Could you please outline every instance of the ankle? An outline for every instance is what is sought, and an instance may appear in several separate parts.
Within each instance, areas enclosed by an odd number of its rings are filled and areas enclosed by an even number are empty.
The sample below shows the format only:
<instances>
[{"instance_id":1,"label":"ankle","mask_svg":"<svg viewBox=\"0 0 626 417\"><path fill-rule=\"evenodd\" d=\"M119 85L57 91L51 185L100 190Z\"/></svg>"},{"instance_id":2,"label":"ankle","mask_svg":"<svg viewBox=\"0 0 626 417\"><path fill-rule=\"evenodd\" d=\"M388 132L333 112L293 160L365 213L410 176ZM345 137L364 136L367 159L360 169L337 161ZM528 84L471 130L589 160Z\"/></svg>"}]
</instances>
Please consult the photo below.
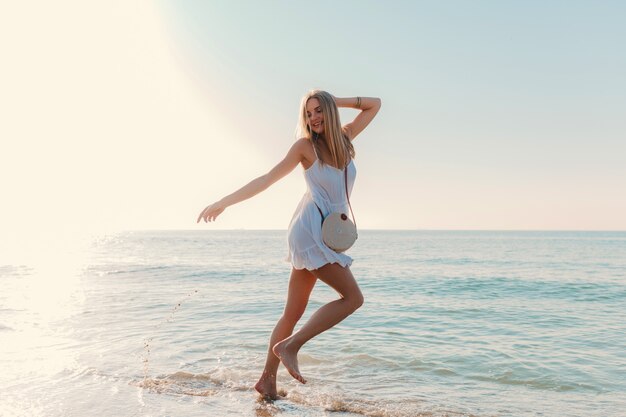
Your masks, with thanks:
<instances>
[{"instance_id":1,"label":"ankle","mask_svg":"<svg viewBox=\"0 0 626 417\"><path fill-rule=\"evenodd\" d=\"M302 343L295 337L291 337L285 344L285 348L292 352L296 352L297 353L300 349L303 343Z\"/></svg>"},{"instance_id":2,"label":"ankle","mask_svg":"<svg viewBox=\"0 0 626 417\"><path fill-rule=\"evenodd\" d=\"M271 379L276 378L276 374L275 372L267 371L263 371L262 376L260 376L264 379Z\"/></svg>"}]
</instances>

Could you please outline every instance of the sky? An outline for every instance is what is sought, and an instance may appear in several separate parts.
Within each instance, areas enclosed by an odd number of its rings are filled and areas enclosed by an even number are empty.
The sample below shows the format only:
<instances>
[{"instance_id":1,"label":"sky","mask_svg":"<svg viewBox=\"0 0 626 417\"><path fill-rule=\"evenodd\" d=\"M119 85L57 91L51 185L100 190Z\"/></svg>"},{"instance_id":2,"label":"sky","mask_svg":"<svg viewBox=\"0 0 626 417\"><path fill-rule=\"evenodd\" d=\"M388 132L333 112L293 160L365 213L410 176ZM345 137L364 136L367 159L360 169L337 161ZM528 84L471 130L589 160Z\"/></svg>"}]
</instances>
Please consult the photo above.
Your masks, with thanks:
<instances>
[{"instance_id":1,"label":"sky","mask_svg":"<svg viewBox=\"0 0 626 417\"><path fill-rule=\"evenodd\" d=\"M358 176L351 200L360 229L599 230L626 230L626 25L626 3L618 1L313 1L124 1L90 2L61 0L57 2L3 2L0 6L0 45L4 55L0 79L0 177L2 196L0 223L5 248L37 232L53 236L146 229L285 229L306 188L301 167L260 195L227 209L214 224L195 224L202 208L270 170L286 153L294 141L300 99L310 88L322 88L339 97L370 96L382 98L381 112L355 142ZM342 123L350 122L357 110L341 109Z\"/></svg>"}]
</instances>

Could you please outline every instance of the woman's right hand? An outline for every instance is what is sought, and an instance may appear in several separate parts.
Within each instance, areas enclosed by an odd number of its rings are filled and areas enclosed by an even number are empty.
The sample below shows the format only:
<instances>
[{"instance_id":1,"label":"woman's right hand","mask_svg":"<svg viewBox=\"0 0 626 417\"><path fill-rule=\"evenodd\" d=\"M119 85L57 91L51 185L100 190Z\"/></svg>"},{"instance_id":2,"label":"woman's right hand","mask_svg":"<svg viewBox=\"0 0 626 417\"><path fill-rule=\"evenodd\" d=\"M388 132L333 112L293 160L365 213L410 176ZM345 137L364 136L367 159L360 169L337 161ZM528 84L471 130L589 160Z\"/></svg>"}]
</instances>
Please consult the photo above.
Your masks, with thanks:
<instances>
[{"instance_id":1,"label":"woman's right hand","mask_svg":"<svg viewBox=\"0 0 626 417\"><path fill-rule=\"evenodd\" d=\"M214 221L225 209L227 207L219 201L206 207L200 214L196 222L199 223L202 219L206 222Z\"/></svg>"}]
</instances>

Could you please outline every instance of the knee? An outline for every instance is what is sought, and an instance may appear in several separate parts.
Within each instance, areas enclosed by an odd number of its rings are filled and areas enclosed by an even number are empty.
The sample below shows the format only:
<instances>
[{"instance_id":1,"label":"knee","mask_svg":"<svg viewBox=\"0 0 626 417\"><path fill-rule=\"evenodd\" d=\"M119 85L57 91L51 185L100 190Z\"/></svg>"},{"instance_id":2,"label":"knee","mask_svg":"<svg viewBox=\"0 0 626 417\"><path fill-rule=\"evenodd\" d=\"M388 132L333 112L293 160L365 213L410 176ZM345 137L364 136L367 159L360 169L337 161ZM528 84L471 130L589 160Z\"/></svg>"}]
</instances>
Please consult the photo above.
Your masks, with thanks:
<instances>
[{"instance_id":1,"label":"knee","mask_svg":"<svg viewBox=\"0 0 626 417\"><path fill-rule=\"evenodd\" d=\"M355 311L360 308L363 304L364 303L364 299L363 295L360 291L348 298L348 300L350 304L353 309L353 311Z\"/></svg>"}]
</instances>

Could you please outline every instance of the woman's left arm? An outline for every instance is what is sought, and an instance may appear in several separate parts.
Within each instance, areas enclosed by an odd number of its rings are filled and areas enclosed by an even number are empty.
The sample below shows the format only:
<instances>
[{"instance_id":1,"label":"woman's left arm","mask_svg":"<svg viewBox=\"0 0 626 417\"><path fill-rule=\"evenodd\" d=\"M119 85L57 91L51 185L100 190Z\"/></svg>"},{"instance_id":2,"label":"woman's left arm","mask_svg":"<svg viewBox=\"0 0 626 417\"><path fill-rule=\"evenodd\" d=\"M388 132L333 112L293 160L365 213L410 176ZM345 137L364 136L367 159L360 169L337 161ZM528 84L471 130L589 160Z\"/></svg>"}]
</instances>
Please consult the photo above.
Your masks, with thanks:
<instances>
[{"instance_id":1,"label":"woman's left arm","mask_svg":"<svg viewBox=\"0 0 626 417\"><path fill-rule=\"evenodd\" d=\"M333 96L337 107L346 107L360 109L361 111L355 118L353 121L345 125L344 128L351 141L368 126L378 112L381 106L381 99L373 97L359 97L341 98Z\"/></svg>"}]
</instances>

